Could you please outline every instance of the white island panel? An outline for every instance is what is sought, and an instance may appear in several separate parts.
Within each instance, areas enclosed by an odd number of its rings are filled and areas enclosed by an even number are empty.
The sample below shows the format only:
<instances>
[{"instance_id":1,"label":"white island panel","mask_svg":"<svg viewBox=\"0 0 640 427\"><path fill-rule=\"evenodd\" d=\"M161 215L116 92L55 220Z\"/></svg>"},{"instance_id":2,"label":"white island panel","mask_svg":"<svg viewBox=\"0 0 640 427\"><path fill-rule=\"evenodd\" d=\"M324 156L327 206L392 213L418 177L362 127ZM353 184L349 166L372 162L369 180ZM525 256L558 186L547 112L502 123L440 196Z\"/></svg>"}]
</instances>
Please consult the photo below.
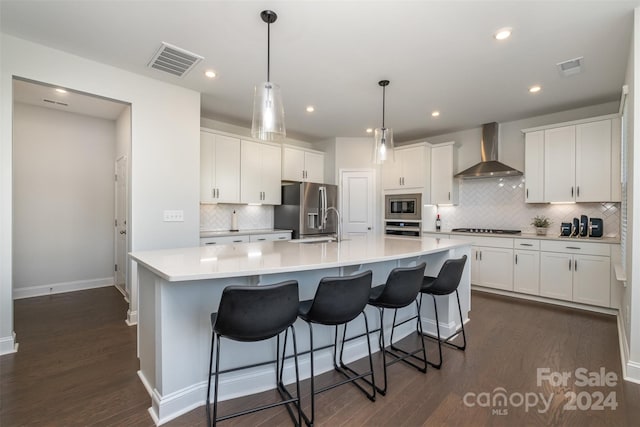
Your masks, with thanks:
<instances>
[{"instance_id":1,"label":"white island panel","mask_svg":"<svg viewBox=\"0 0 640 427\"><path fill-rule=\"evenodd\" d=\"M217 311L222 289L231 284L258 286L293 279L298 280L300 300L313 298L319 279L326 276L347 275L371 269L373 273L373 285L383 284L392 268L427 262L427 275L436 275L446 259L470 254L469 242L445 239L384 237L383 236L325 243L261 242L143 252L130 254L139 266L140 299L139 336L140 376L153 398L150 412L156 423L161 424L204 404L206 395L207 373L211 340L210 313ZM274 369L270 365L221 376L220 401L274 388ZM223 340L221 369L268 360L274 355L274 342L264 342L249 344ZM443 336L447 336L460 326L455 296L439 297L440 326ZM470 306L470 273L467 265L459 288L463 315L466 322ZM355 360L367 356L366 340L361 338L348 343L345 349L345 361ZM425 332L436 333L431 298L424 300L421 318ZM333 369L330 349L316 353L316 374ZM307 324L299 320L295 325L299 352L309 349ZM314 327L316 347L329 343L332 339L333 327ZM415 331L415 324L410 322L395 330L394 342ZM367 307L366 312L371 329L379 326L379 314L373 307ZM349 324L348 336L364 332L364 320L360 318ZM413 305L398 311L398 322L417 313ZM308 355L301 358L301 377L306 379L310 375ZM285 383L294 381L292 362L285 365ZM386 315L384 328L388 337L393 315ZM372 336L372 343L378 342L376 336Z\"/></svg>"}]
</instances>

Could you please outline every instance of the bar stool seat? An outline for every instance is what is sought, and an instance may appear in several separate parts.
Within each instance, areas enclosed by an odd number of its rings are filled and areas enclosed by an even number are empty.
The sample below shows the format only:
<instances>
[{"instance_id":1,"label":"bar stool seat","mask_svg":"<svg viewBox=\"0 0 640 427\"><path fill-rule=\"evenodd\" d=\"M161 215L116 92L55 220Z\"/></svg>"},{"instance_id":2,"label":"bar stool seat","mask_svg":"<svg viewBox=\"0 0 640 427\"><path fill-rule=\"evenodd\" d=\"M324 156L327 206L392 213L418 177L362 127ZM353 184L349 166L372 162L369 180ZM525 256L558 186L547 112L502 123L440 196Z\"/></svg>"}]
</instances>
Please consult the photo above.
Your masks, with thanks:
<instances>
[{"instance_id":1,"label":"bar stool seat","mask_svg":"<svg viewBox=\"0 0 640 427\"><path fill-rule=\"evenodd\" d=\"M375 401L375 394L373 364L369 334L368 320L364 312L366 306L368 302L372 279L372 271L366 271L352 276L332 277L321 278L313 300L301 301L298 308L298 316L308 324L310 341L311 391L310 395L311 403L311 415L307 416L303 411L302 416L308 425L313 425L315 417L315 395L320 393L351 382L362 391L371 401ZM359 374L343 362L344 342L363 336L362 335L346 338L347 324L361 315L364 317L368 350L370 370ZM314 380L314 353L319 350L333 347L333 359L334 369L346 378L339 382L317 389ZM335 326L334 343L314 350L313 324ZM338 329L339 325L344 325L340 350L338 355ZM370 392L355 381L361 379L372 387ZM370 382L364 377L371 377Z\"/></svg>"},{"instance_id":2,"label":"bar stool seat","mask_svg":"<svg viewBox=\"0 0 640 427\"><path fill-rule=\"evenodd\" d=\"M425 276L423 279L420 298L420 307L422 304L422 295L425 294L431 295L433 300L436 323L439 358L439 362L435 363L428 361L428 364L439 370L442 365L442 344L448 345L457 349L464 351L466 348L466 339L458 289L467 258L465 255L458 259L449 259L445 261L437 277ZM461 330L464 344L460 345L455 344L450 341L460 334L459 330L448 337L443 339L440 334L436 296L445 296L454 293L455 291L461 323ZM434 339L430 335L422 334L428 337Z\"/></svg>"},{"instance_id":3,"label":"bar stool seat","mask_svg":"<svg viewBox=\"0 0 640 427\"><path fill-rule=\"evenodd\" d=\"M387 390L387 367L402 360L425 374L427 369L426 352L423 339L420 340L422 344L421 348L413 351L407 351L399 348L393 344L393 335L395 328L415 318L415 316L396 324L397 310L415 303L419 313L419 304L417 298L422 286L426 264L424 262L414 267L403 267L395 268L389 273L386 284L371 288L369 296L369 305L379 308L380 318L379 343L383 356L384 387L375 386L377 391L384 395ZM384 309L393 309L394 313L390 341L391 350L386 348L384 336ZM411 358L423 362L422 366L416 364L409 360ZM422 336L422 327L418 322L418 331ZM392 356L393 360L387 362L387 355ZM415 355L422 352L422 358Z\"/></svg>"},{"instance_id":4,"label":"bar stool seat","mask_svg":"<svg viewBox=\"0 0 640 427\"><path fill-rule=\"evenodd\" d=\"M272 285L256 286L228 286L223 290L218 311L211 314L212 338L209 365L209 374L206 403L207 424L215 426L217 422L281 405L285 405L295 425L300 425L302 421L299 402L300 391L297 347L293 325L297 318L298 308L298 282L291 280ZM217 413L219 378L221 374L275 363L276 373L278 378L277 387L283 401L260 406L219 417ZM245 366L236 367L222 371L219 370L220 360L221 338L242 342L255 342L269 339L277 337L276 350L276 359ZM282 377L289 329L292 334L296 382L296 396L292 397L282 382ZM213 414L211 414L210 394L212 377L215 378L214 391ZM280 357L280 335L285 332L284 345L282 349L282 357ZM213 371L214 348L216 349L215 360L215 371ZM297 412L296 415L289 404L293 405Z\"/></svg>"}]
</instances>

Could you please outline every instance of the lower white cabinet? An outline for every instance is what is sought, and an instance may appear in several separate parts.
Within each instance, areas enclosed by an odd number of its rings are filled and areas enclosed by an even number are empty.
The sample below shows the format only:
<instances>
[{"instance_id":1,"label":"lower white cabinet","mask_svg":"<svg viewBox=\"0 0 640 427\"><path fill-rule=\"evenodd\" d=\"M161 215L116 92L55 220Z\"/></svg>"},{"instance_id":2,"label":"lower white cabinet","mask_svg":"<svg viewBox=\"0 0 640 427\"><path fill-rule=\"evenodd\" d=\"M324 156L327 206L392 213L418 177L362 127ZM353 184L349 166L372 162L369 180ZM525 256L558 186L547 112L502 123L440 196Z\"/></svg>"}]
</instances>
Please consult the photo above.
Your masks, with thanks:
<instances>
[{"instance_id":1,"label":"lower white cabinet","mask_svg":"<svg viewBox=\"0 0 640 427\"><path fill-rule=\"evenodd\" d=\"M514 252L514 291L534 295L540 295L540 252L537 250L524 250L516 249Z\"/></svg>"},{"instance_id":2,"label":"lower white cabinet","mask_svg":"<svg viewBox=\"0 0 640 427\"><path fill-rule=\"evenodd\" d=\"M200 246L214 245L221 244L241 243L250 242L250 235L239 235L237 236L228 236L212 237L200 238Z\"/></svg>"},{"instance_id":3,"label":"lower white cabinet","mask_svg":"<svg viewBox=\"0 0 640 427\"><path fill-rule=\"evenodd\" d=\"M471 261L471 280L473 284L497 289L513 291L513 249L489 247L473 246L473 258Z\"/></svg>"},{"instance_id":4,"label":"lower white cabinet","mask_svg":"<svg viewBox=\"0 0 640 427\"><path fill-rule=\"evenodd\" d=\"M592 243L573 243L569 245L564 245L563 252L547 252L543 249L559 250L563 244L557 242L543 242L540 255L541 259L540 295L580 303L606 307L610 307L611 278L610 280L611 262L609 251L609 245L604 245Z\"/></svg>"}]
</instances>

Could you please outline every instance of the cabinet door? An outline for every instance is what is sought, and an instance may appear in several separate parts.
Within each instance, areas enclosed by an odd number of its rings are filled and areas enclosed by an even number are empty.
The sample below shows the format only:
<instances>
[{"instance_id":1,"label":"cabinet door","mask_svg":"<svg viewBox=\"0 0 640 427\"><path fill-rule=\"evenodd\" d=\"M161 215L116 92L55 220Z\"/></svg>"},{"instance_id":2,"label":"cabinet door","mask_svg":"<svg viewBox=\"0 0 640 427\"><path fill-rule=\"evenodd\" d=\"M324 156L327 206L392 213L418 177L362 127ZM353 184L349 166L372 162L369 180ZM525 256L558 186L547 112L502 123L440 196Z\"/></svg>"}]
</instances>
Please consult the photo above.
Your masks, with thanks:
<instances>
[{"instance_id":1,"label":"cabinet door","mask_svg":"<svg viewBox=\"0 0 640 427\"><path fill-rule=\"evenodd\" d=\"M282 179L289 181L303 181L304 177L303 172L305 168L305 151L289 147L283 147L282 152L283 159L282 160Z\"/></svg>"},{"instance_id":2,"label":"cabinet door","mask_svg":"<svg viewBox=\"0 0 640 427\"><path fill-rule=\"evenodd\" d=\"M471 282L472 284L481 285L479 272L480 270L479 266L480 260L480 248L473 246L471 251L470 268Z\"/></svg>"},{"instance_id":3,"label":"cabinet door","mask_svg":"<svg viewBox=\"0 0 640 427\"><path fill-rule=\"evenodd\" d=\"M431 149L431 204L453 204L453 153L454 145L448 145L444 146L436 146Z\"/></svg>"},{"instance_id":4,"label":"cabinet door","mask_svg":"<svg viewBox=\"0 0 640 427\"><path fill-rule=\"evenodd\" d=\"M610 306L610 257L582 255L574 255L573 297L573 301L583 303L606 307Z\"/></svg>"},{"instance_id":5,"label":"cabinet door","mask_svg":"<svg viewBox=\"0 0 640 427\"><path fill-rule=\"evenodd\" d=\"M525 134L525 203L540 203L544 202L544 131L538 131Z\"/></svg>"},{"instance_id":6,"label":"cabinet door","mask_svg":"<svg viewBox=\"0 0 640 427\"><path fill-rule=\"evenodd\" d=\"M544 197L546 202L562 202L575 200L575 126L568 126L545 130L544 139Z\"/></svg>"},{"instance_id":7,"label":"cabinet door","mask_svg":"<svg viewBox=\"0 0 640 427\"><path fill-rule=\"evenodd\" d=\"M200 201L203 203L216 203L215 194L215 135L207 132L201 132L200 137Z\"/></svg>"},{"instance_id":8,"label":"cabinet door","mask_svg":"<svg viewBox=\"0 0 640 427\"><path fill-rule=\"evenodd\" d=\"M394 189L401 189L402 160L401 150L397 150L394 154L394 161L384 161L382 168L382 181L383 189L387 190Z\"/></svg>"},{"instance_id":9,"label":"cabinet door","mask_svg":"<svg viewBox=\"0 0 640 427\"><path fill-rule=\"evenodd\" d=\"M253 141L241 140L241 203L262 203L262 165L261 148L262 144Z\"/></svg>"},{"instance_id":10,"label":"cabinet door","mask_svg":"<svg viewBox=\"0 0 640 427\"><path fill-rule=\"evenodd\" d=\"M217 201L223 203L238 203L240 200L240 139L225 136L217 135L215 147L215 182Z\"/></svg>"},{"instance_id":11,"label":"cabinet door","mask_svg":"<svg viewBox=\"0 0 640 427\"><path fill-rule=\"evenodd\" d=\"M513 249L509 249L485 247L479 247L480 253L478 265L479 285L499 289L513 291Z\"/></svg>"},{"instance_id":12,"label":"cabinet door","mask_svg":"<svg viewBox=\"0 0 640 427\"><path fill-rule=\"evenodd\" d=\"M568 254L548 252L540 252L540 295L547 297L571 301L572 297L573 256Z\"/></svg>"},{"instance_id":13,"label":"cabinet door","mask_svg":"<svg viewBox=\"0 0 640 427\"><path fill-rule=\"evenodd\" d=\"M594 122L576 125L576 202L601 202L611 200L611 120L605 120Z\"/></svg>"},{"instance_id":14,"label":"cabinet door","mask_svg":"<svg viewBox=\"0 0 640 427\"><path fill-rule=\"evenodd\" d=\"M538 251L516 250L514 252L514 291L534 295L540 295L540 283L539 279L540 273L540 254Z\"/></svg>"},{"instance_id":15,"label":"cabinet door","mask_svg":"<svg viewBox=\"0 0 640 427\"><path fill-rule=\"evenodd\" d=\"M402 163L403 188L424 188L426 184L426 180L425 177L428 170L425 164L425 153L426 147L421 146L405 149L401 151Z\"/></svg>"},{"instance_id":16,"label":"cabinet door","mask_svg":"<svg viewBox=\"0 0 640 427\"><path fill-rule=\"evenodd\" d=\"M305 180L309 182L324 183L324 154L317 153L311 152L304 152L304 160L306 175Z\"/></svg>"},{"instance_id":17,"label":"cabinet door","mask_svg":"<svg viewBox=\"0 0 640 427\"><path fill-rule=\"evenodd\" d=\"M261 181L261 186L263 194L263 198L262 203L272 205L281 205L281 147L265 144L261 144L261 168L262 174Z\"/></svg>"}]
</instances>

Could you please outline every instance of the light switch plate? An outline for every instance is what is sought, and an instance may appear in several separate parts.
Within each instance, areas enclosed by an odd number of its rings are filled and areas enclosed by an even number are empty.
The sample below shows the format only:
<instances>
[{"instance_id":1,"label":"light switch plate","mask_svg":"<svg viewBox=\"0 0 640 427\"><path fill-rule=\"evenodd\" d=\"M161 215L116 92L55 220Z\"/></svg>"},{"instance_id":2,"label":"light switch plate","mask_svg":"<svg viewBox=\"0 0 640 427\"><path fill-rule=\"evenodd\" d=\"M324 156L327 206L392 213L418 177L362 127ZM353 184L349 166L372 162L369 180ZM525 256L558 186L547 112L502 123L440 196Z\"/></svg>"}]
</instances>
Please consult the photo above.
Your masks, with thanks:
<instances>
[{"instance_id":1,"label":"light switch plate","mask_svg":"<svg viewBox=\"0 0 640 427\"><path fill-rule=\"evenodd\" d=\"M184 220L184 214L183 210L165 210L163 214L163 221L166 222L183 222Z\"/></svg>"}]
</instances>

